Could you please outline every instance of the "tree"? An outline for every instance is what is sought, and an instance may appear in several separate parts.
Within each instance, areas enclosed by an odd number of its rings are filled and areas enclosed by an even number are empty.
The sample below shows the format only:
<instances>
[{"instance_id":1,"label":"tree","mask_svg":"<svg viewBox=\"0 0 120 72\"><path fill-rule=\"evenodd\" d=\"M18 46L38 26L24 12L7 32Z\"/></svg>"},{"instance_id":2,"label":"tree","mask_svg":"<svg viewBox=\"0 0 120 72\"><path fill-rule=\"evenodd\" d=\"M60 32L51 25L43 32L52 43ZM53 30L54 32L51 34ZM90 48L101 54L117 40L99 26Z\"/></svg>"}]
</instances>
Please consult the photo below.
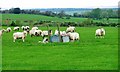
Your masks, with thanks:
<instances>
[{"instance_id":1,"label":"tree","mask_svg":"<svg viewBox=\"0 0 120 72\"><path fill-rule=\"evenodd\" d=\"M73 16L75 17L79 17L79 14L78 13L74 13Z\"/></svg>"},{"instance_id":2,"label":"tree","mask_svg":"<svg viewBox=\"0 0 120 72\"><path fill-rule=\"evenodd\" d=\"M65 15L65 11L63 10L58 14L60 18L63 18Z\"/></svg>"},{"instance_id":3,"label":"tree","mask_svg":"<svg viewBox=\"0 0 120 72\"><path fill-rule=\"evenodd\" d=\"M99 8L95 8L97 9L93 9L91 13L92 17L92 18L99 19L101 18L101 9Z\"/></svg>"},{"instance_id":4,"label":"tree","mask_svg":"<svg viewBox=\"0 0 120 72\"><path fill-rule=\"evenodd\" d=\"M20 8L14 8L13 11L14 14L20 14L21 11Z\"/></svg>"}]
</instances>

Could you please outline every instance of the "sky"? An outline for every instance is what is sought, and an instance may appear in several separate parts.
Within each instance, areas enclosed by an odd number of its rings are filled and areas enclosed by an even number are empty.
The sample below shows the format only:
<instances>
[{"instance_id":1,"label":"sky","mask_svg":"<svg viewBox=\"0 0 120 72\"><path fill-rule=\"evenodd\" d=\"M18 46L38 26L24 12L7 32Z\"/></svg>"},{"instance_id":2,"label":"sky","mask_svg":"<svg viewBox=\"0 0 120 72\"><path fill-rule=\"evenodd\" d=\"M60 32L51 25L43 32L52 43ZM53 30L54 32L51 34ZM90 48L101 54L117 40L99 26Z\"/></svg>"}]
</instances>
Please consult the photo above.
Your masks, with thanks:
<instances>
[{"instance_id":1,"label":"sky","mask_svg":"<svg viewBox=\"0 0 120 72\"><path fill-rule=\"evenodd\" d=\"M18 7L22 9L26 9L37 8L109 8L118 7L118 4L119 0L1 0L0 3L0 8L4 9L8 9Z\"/></svg>"}]
</instances>

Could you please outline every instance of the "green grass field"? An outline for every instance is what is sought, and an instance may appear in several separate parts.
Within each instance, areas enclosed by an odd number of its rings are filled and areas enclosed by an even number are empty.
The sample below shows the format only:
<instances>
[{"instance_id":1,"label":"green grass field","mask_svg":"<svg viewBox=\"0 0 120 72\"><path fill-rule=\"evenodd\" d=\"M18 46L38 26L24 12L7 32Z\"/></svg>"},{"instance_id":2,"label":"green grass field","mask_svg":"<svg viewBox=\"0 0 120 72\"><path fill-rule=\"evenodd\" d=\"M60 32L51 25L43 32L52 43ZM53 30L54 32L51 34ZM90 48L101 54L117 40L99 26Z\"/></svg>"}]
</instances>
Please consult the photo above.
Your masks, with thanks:
<instances>
[{"instance_id":1,"label":"green grass field","mask_svg":"<svg viewBox=\"0 0 120 72\"><path fill-rule=\"evenodd\" d=\"M95 35L94 34L97 27L78 27L77 26L76 31L80 33L80 41L71 42L67 43L52 43L44 44L38 43L39 40L43 40L42 39L41 37L32 37L32 38L28 35L26 38L25 42L23 44L22 40L17 40L14 44L13 40L12 35L14 31L13 31L10 33L4 33L2 37L2 63L3 70L117 70L118 68L118 28L114 27L105 27L106 33L106 35L104 39L95 39ZM45 27L40 27L40 29L44 30L48 29ZM65 27L61 27L60 30L64 30L67 28ZM50 27L53 31L57 28L55 27ZM2 27L5 28L7 27Z\"/></svg>"},{"instance_id":2,"label":"green grass field","mask_svg":"<svg viewBox=\"0 0 120 72\"><path fill-rule=\"evenodd\" d=\"M7 19L11 19L11 21L7 24L10 24L12 20L15 21L16 20L20 20L21 22L21 24L25 24L24 21L29 20L33 20L33 23L37 22L35 21L40 21L40 20L44 21L48 21L61 22L76 22L80 23L88 19L86 18L79 18L71 17L71 19L63 19L56 17L52 17L40 15L26 14L2 14L2 17L0 17L0 20L3 20L1 21L0 22L3 22L1 23L5 24L5 20ZM118 23L118 19L110 18L109 21L109 23ZM108 23L108 21L104 19L100 20L93 20L93 22L99 22ZM0 15L1 15L1 14L0 13Z\"/></svg>"}]
</instances>

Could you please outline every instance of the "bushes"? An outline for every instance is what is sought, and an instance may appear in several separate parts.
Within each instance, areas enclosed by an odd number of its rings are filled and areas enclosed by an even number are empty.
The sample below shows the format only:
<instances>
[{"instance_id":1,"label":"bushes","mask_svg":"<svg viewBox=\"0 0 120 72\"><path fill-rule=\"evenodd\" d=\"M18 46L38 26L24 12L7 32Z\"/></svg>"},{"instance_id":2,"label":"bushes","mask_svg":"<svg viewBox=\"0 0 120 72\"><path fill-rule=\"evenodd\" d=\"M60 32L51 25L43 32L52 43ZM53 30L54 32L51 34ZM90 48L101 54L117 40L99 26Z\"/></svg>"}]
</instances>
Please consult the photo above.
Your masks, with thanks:
<instances>
[{"instance_id":1,"label":"bushes","mask_svg":"<svg viewBox=\"0 0 120 72\"><path fill-rule=\"evenodd\" d=\"M59 23L61 27L66 27L70 25L70 26L81 27L94 26L110 26L115 27L119 25L118 23L107 23L99 22L95 22L90 19L86 19L88 20L84 20L83 22L59 22ZM8 23L10 24L6 24L6 22L2 23L2 26L9 26L7 25L12 26L20 26L24 25L35 26L33 25L37 26L36 25L38 26L46 24L50 24L48 25L52 27L58 26L56 24L56 22L48 20L40 20L36 21L30 20L26 20L20 21L22 20L18 20L12 21L12 20Z\"/></svg>"},{"instance_id":2,"label":"bushes","mask_svg":"<svg viewBox=\"0 0 120 72\"><path fill-rule=\"evenodd\" d=\"M11 22L10 26L16 26L15 22L13 20L12 23Z\"/></svg>"}]
</instances>

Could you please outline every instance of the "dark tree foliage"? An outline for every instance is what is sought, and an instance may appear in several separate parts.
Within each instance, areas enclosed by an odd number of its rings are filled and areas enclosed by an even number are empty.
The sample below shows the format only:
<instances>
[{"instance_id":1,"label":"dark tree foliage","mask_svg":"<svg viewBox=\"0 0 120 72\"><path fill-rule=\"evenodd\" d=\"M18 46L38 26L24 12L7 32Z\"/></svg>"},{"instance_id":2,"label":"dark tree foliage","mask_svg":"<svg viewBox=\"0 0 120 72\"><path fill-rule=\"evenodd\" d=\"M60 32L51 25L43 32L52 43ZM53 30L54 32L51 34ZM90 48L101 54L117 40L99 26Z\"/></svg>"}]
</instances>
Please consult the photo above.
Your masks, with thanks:
<instances>
[{"instance_id":1,"label":"dark tree foliage","mask_svg":"<svg viewBox=\"0 0 120 72\"><path fill-rule=\"evenodd\" d=\"M20 8L14 8L13 11L14 14L20 14L21 11Z\"/></svg>"}]
</instances>

